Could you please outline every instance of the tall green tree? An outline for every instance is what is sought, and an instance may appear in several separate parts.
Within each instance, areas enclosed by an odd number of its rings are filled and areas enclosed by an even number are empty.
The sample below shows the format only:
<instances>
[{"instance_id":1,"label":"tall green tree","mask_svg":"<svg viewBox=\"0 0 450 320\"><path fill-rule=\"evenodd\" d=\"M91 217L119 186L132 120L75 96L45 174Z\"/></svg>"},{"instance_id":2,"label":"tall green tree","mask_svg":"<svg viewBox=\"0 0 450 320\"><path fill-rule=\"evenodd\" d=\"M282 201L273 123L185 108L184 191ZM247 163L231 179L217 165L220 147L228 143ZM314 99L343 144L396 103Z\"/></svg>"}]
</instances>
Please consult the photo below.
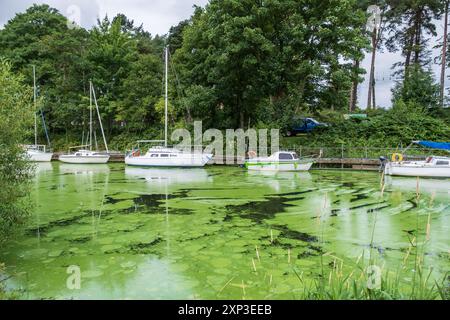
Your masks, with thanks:
<instances>
[{"instance_id":1,"label":"tall green tree","mask_svg":"<svg viewBox=\"0 0 450 320\"><path fill-rule=\"evenodd\" d=\"M410 65L417 64L423 67L429 66L431 59L430 51L426 49L431 36L435 38L436 34L436 21L440 19L443 9L443 0L388 0L389 9L387 13L388 21L388 31L389 35L386 42L387 48L392 52L401 51L405 61L395 65L403 67L403 74L407 77Z\"/></svg>"},{"instance_id":2,"label":"tall green tree","mask_svg":"<svg viewBox=\"0 0 450 320\"><path fill-rule=\"evenodd\" d=\"M186 91L196 94L193 100L211 103L209 116L215 117L219 122L222 117L232 120L229 125L237 127L246 127L254 118L258 104L263 103L274 103L280 100L290 101L290 110L326 108L341 109L348 105L348 95L352 82L352 62L356 55L361 56L361 48L367 46L367 40L362 31L366 18L362 10L354 10L356 2L352 0L336 1L332 0L324 1L274 0L261 2L253 0L240 1L233 0L211 1L204 10L200 10L193 16L191 24L184 30L183 47L176 51L176 61L182 67L184 82L187 86L191 84L196 86ZM204 94L206 98L201 98L198 94ZM296 99L285 99L293 95ZM192 104L193 109L198 107Z\"/></svg>"},{"instance_id":3,"label":"tall green tree","mask_svg":"<svg viewBox=\"0 0 450 320\"><path fill-rule=\"evenodd\" d=\"M440 86L434 81L432 70L425 70L418 65L414 65L408 70L409 76L402 82L397 83L397 84L393 90L393 105L401 101L407 104L415 104L426 110L431 111L436 110L439 106L439 96Z\"/></svg>"},{"instance_id":4,"label":"tall green tree","mask_svg":"<svg viewBox=\"0 0 450 320\"><path fill-rule=\"evenodd\" d=\"M32 95L31 88L23 84L24 79L12 70L11 64L4 59L0 59L0 174L0 245L10 235L12 230L16 229L19 225L23 223L28 214L28 204L26 200L26 196L29 190L29 184L31 177L31 172L30 163L26 161L24 148L20 146L26 141L27 134L32 125L33 111L31 100Z\"/></svg>"}]
</instances>

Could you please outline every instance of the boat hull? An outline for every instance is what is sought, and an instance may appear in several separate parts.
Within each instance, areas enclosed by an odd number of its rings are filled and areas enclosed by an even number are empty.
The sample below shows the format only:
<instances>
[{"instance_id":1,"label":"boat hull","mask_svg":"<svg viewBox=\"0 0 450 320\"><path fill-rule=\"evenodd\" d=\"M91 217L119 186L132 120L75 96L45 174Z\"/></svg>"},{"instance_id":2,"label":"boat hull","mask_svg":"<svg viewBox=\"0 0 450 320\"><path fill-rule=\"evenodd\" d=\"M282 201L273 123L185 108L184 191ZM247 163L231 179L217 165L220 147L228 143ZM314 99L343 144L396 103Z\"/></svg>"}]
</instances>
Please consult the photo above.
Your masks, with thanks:
<instances>
[{"instance_id":1,"label":"boat hull","mask_svg":"<svg viewBox=\"0 0 450 320\"><path fill-rule=\"evenodd\" d=\"M109 160L110 156L108 155L104 155L84 156L65 155L61 155L58 160L64 163L77 164L106 164Z\"/></svg>"},{"instance_id":2,"label":"boat hull","mask_svg":"<svg viewBox=\"0 0 450 320\"><path fill-rule=\"evenodd\" d=\"M27 158L32 162L51 162L53 154L54 153L38 152L27 152Z\"/></svg>"},{"instance_id":3,"label":"boat hull","mask_svg":"<svg viewBox=\"0 0 450 320\"><path fill-rule=\"evenodd\" d=\"M387 164L385 170L385 175L396 176L423 177L446 178L450 178L450 167L435 167L419 166L396 164Z\"/></svg>"},{"instance_id":4,"label":"boat hull","mask_svg":"<svg viewBox=\"0 0 450 320\"><path fill-rule=\"evenodd\" d=\"M185 154L183 155L177 155L177 157L169 158L153 158L145 156L137 156L139 157L128 156L124 159L127 166L150 167L187 167L185 168L203 167L212 159L212 155L198 154Z\"/></svg>"},{"instance_id":5,"label":"boat hull","mask_svg":"<svg viewBox=\"0 0 450 320\"><path fill-rule=\"evenodd\" d=\"M288 163L276 162L269 162L265 163L257 162L246 162L246 168L250 171L309 171L314 163L312 162L292 162Z\"/></svg>"}]
</instances>

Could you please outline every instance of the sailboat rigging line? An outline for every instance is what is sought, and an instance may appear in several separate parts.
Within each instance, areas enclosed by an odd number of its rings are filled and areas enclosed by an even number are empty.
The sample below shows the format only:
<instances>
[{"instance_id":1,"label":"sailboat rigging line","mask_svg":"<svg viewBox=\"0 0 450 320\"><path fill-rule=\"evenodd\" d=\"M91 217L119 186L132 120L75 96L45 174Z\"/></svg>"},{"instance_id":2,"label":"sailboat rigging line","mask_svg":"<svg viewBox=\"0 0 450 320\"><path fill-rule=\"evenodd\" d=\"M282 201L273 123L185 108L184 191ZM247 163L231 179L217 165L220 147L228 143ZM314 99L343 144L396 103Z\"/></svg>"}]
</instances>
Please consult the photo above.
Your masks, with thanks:
<instances>
[{"instance_id":1,"label":"sailboat rigging line","mask_svg":"<svg viewBox=\"0 0 450 320\"><path fill-rule=\"evenodd\" d=\"M167 147L168 143L168 64L169 54L169 50L168 46L166 46L165 57L165 138L165 142L164 146Z\"/></svg>"},{"instance_id":2,"label":"sailboat rigging line","mask_svg":"<svg viewBox=\"0 0 450 320\"><path fill-rule=\"evenodd\" d=\"M34 118L34 124L35 142L35 146L37 146L37 115L36 106L37 101L36 82L36 68L34 64L33 67L33 92L34 110L35 111Z\"/></svg>"},{"instance_id":3,"label":"sailboat rigging line","mask_svg":"<svg viewBox=\"0 0 450 320\"><path fill-rule=\"evenodd\" d=\"M89 143L90 149L92 152L92 134L93 130L92 115L92 83L90 80L90 106L89 108L90 112L89 129Z\"/></svg>"},{"instance_id":4,"label":"sailboat rigging line","mask_svg":"<svg viewBox=\"0 0 450 320\"><path fill-rule=\"evenodd\" d=\"M91 90L96 108L97 113L100 127L101 129L103 139L106 151L109 155L109 151L103 127L100 114L98 105L97 101L94 87L91 81Z\"/></svg>"},{"instance_id":5,"label":"sailboat rigging line","mask_svg":"<svg viewBox=\"0 0 450 320\"><path fill-rule=\"evenodd\" d=\"M42 120L43 126L47 141L49 148L51 148L51 142L49 136L48 131L45 120L44 113L42 109L40 109L41 118Z\"/></svg>"},{"instance_id":6,"label":"sailboat rigging line","mask_svg":"<svg viewBox=\"0 0 450 320\"><path fill-rule=\"evenodd\" d=\"M178 95L182 102L185 102L183 98L184 98L183 90L182 90L178 75L176 71L175 66L171 60L169 59L170 66L173 73L175 77L176 83L176 88ZM188 117L188 119L192 119L191 118L190 110L187 104L183 103L184 106L186 110ZM170 56L170 51L169 54Z\"/></svg>"}]
</instances>

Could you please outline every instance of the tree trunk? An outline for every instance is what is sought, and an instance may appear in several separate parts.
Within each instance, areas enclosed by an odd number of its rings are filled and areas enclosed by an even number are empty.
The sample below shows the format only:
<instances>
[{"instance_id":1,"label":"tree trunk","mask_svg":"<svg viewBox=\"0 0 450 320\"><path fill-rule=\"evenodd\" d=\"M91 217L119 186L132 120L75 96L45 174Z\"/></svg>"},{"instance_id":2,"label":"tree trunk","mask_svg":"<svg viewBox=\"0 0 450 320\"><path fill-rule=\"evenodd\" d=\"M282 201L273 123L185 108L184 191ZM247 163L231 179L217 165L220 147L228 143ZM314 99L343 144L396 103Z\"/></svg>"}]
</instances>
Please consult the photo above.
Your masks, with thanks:
<instances>
[{"instance_id":1,"label":"tree trunk","mask_svg":"<svg viewBox=\"0 0 450 320\"><path fill-rule=\"evenodd\" d=\"M411 27L410 28L411 32L409 41L406 47L405 54L406 57L405 62L405 71L404 78L406 79L408 77L409 69L411 63L411 59L414 42L415 36L414 27L414 23L412 20L410 23Z\"/></svg>"},{"instance_id":2,"label":"tree trunk","mask_svg":"<svg viewBox=\"0 0 450 320\"><path fill-rule=\"evenodd\" d=\"M367 106L367 110L370 110L372 106L371 105L373 100L372 95L374 94L373 90L373 86L375 77L374 72L375 74L375 64L377 45L377 33L378 31L376 27L373 32L372 39L372 56L369 81L368 101Z\"/></svg>"},{"instance_id":3,"label":"tree trunk","mask_svg":"<svg viewBox=\"0 0 450 320\"><path fill-rule=\"evenodd\" d=\"M375 87L376 81L374 77L372 84L372 109L375 110L377 106L376 105L376 94Z\"/></svg>"},{"instance_id":4,"label":"tree trunk","mask_svg":"<svg viewBox=\"0 0 450 320\"><path fill-rule=\"evenodd\" d=\"M355 77L353 81L351 91L350 93L349 110L350 113L355 111L356 109L357 102L358 98L358 84L359 86L358 71L360 66L360 62L357 58L356 60L355 58L353 67L354 69L354 77Z\"/></svg>"},{"instance_id":5,"label":"tree trunk","mask_svg":"<svg viewBox=\"0 0 450 320\"><path fill-rule=\"evenodd\" d=\"M420 64L421 43L422 20L422 7L417 10L415 21L415 33L414 54L414 63L416 64Z\"/></svg>"},{"instance_id":6,"label":"tree trunk","mask_svg":"<svg viewBox=\"0 0 450 320\"><path fill-rule=\"evenodd\" d=\"M450 1L447 0L445 6L444 30L443 47L442 56L441 69L440 90L440 106L444 108L444 100L445 80L446 62L448 35L448 19L449 7Z\"/></svg>"},{"instance_id":7,"label":"tree trunk","mask_svg":"<svg viewBox=\"0 0 450 320\"><path fill-rule=\"evenodd\" d=\"M243 129L245 128L245 119L244 112L242 111L240 111L240 128Z\"/></svg>"}]
</instances>

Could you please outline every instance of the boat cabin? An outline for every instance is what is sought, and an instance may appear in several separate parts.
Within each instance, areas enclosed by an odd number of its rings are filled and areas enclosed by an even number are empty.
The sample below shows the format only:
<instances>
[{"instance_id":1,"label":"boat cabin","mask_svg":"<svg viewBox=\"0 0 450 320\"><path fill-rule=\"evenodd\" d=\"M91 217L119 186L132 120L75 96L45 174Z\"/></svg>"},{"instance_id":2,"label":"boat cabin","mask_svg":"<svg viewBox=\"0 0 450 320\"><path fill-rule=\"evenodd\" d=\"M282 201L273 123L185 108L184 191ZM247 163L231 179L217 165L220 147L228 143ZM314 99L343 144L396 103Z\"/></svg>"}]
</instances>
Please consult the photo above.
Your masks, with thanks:
<instances>
[{"instance_id":1,"label":"boat cabin","mask_svg":"<svg viewBox=\"0 0 450 320\"><path fill-rule=\"evenodd\" d=\"M281 151L273 154L270 158L271 160L276 161L288 161L297 160L299 159L298 155L294 152L291 152Z\"/></svg>"},{"instance_id":2,"label":"boat cabin","mask_svg":"<svg viewBox=\"0 0 450 320\"><path fill-rule=\"evenodd\" d=\"M154 158L172 158L179 157L177 156L181 153L180 151L176 149L164 148L153 148L149 149L146 155L147 157Z\"/></svg>"},{"instance_id":3,"label":"boat cabin","mask_svg":"<svg viewBox=\"0 0 450 320\"><path fill-rule=\"evenodd\" d=\"M427 164L437 166L450 166L450 158L446 157L428 157L425 162Z\"/></svg>"}]
</instances>

